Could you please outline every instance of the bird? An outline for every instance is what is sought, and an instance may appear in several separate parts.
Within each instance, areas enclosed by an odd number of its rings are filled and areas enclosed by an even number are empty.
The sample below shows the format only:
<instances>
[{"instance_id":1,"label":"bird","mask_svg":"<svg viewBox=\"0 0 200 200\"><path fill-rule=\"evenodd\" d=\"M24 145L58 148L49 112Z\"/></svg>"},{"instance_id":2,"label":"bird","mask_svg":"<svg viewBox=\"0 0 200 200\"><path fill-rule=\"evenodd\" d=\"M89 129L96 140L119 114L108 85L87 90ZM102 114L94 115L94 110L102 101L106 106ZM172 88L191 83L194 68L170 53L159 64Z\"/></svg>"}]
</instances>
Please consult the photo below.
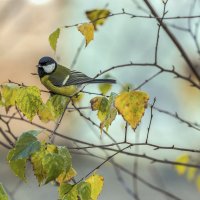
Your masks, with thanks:
<instances>
[{"instance_id":1,"label":"bird","mask_svg":"<svg viewBox=\"0 0 200 200\"><path fill-rule=\"evenodd\" d=\"M75 70L71 70L68 68L59 64L52 58L48 56L43 56L45 57L40 58L38 64L36 65L38 69L38 74L41 82L51 93L65 96L69 97L79 93L81 89L88 84L95 83L105 83L112 84L116 83L116 80L112 79L98 79L92 78L88 76L81 72Z\"/></svg>"}]
</instances>

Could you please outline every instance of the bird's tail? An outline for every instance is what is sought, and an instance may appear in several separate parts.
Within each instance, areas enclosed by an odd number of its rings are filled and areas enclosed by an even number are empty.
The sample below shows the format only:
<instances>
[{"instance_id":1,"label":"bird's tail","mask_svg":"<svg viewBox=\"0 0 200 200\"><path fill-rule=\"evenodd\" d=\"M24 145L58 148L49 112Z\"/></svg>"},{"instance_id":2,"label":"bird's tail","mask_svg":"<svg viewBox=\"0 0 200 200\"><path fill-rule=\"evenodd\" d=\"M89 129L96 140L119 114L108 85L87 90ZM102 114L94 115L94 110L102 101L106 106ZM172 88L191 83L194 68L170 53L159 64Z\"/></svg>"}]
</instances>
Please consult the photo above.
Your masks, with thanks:
<instances>
[{"instance_id":1,"label":"bird's tail","mask_svg":"<svg viewBox=\"0 0 200 200\"><path fill-rule=\"evenodd\" d=\"M112 79L92 79L92 80L85 82L88 83L106 83L115 84L116 82L116 80Z\"/></svg>"}]
</instances>

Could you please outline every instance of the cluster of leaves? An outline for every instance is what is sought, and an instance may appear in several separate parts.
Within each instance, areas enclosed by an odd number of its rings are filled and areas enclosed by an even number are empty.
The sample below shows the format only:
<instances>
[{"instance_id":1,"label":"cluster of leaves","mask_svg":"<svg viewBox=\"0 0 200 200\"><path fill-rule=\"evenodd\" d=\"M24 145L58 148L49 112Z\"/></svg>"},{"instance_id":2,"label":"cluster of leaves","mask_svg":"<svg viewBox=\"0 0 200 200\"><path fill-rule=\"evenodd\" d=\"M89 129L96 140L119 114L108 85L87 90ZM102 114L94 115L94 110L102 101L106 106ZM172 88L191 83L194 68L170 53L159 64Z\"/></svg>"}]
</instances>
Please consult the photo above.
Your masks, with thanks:
<instances>
[{"instance_id":1,"label":"cluster of leaves","mask_svg":"<svg viewBox=\"0 0 200 200\"><path fill-rule=\"evenodd\" d=\"M85 180L76 184L69 184L70 180L76 176L76 172L72 166L72 161L70 153L66 147L57 146L53 144L49 144L44 141L40 141L36 138L41 131L32 130L22 134L18 139L14 148L9 151L7 158L10 167L14 174L20 178L21 180L26 181L26 176L25 174L27 161L31 160L30 161L33 167L34 173L38 181L39 185L48 183L53 180L59 184L59 188L58 188L60 199L65 200L69 199L74 200L79 200L77 199L86 200L96 200L101 192L103 185L103 177L97 174L94 174ZM4 191L1 186L0 195L6 195L1 191Z\"/></svg>"},{"instance_id":2,"label":"cluster of leaves","mask_svg":"<svg viewBox=\"0 0 200 200\"><path fill-rule=\"evenodd\" d=\"M51 95L45 104L43 103L40 90L36 86L22 87L14 85L11 86L5 85L1 87L0 103L2 107L3 105L6 109L8 111L11 106L15 106L31 121L37 114L41 121L44 122L54 121L60 116L61 116L70 100L70 98L64 96L58 95ZM101 123L100 124L101 130L105 127L107 130L113 121L116 117L118 112L123 117L125 121L129 123L132 128L135 129L141 120L145 110L149 97L147 93L140 91L122 91L119 95L112 93L109 98L100 96L94 97L91 101L91 107L93 111L98 111L97 115ZM104 84L100 89L104 95L112 87L108 84ZM72 101L76 102L79 97L73 97Z\"/></svg>"},{"instance_id":3,"label":"cluster of leaves","mask_svg":"<svg viewBox=\"0 0 200 200\"><path fill-rule=\"evenodd\" d=\"M81 24L76 28L78 28L78 32L79 30L85 38L86 42L86 47L89 43L89 42L93 40L94 38L94 31L97 31L97 26L99 25L103 25L105 21L106 18L110 15L110 11L106 9L93 9L95 10L86 11L86 15L87 17L90 21L89 23L85 23ZM49 39L50 46L51 46L54 51L56 51L57 43L59 36L60 36L61 28L57 28L54 32L50 34Z\"/></svg>"},{"instance_id":4,"label":"cluster of leaves","mask_svg":"<svg viewBox=\"0 0 200 200\"><path fill-rule=\"evenodd\" d=\"M24 87L13 84L9 85L8 83L8 85L4 85L1 87L0 100L0 105L5 107L7 112L11 106L16 106L20 112L21 111L31 122L33 120L34 116L38 115L41 120L41 121L45 122L54 121L63 113L66 106L69 101L69 98L59 95L51 95L47 102L43 103L40 90L35 86Z\"/></svg>"},{"instance_id":5,"label":"cluster of leaves","mask_svg":"<svg viewBox=\"0 0 200 200\"><path fill-rule=\"evenodd\" d=\"M118 112L122 116L127 123L134 129L135 129L141 120L142 117L146 108L149 97L147 93L140 91L124 91L117 95L113 93L112 92L109 98L105 97L95 97L90 101L91 105L93 111L98 111L97 116L98 114L98 117L101 122L100 126L102 130L105 126L107 130L113 121L116 117Z\"/></svg>"},{"instance_id":6,"label":"cluster of leaves","mask_svg":"<svg viewBox=\"0 0 200 200\"><path fill-rule=\"evenodd\" d=\"M194 182L196 185L199 191L200 191L200 174L198 169L196 168L179 165L176 165L175 168L178 174L181 175L185 175L188 181ZM187 164L192 162L192 160L194 160L191 156L187 154L184 154L180 156L176 159L176 162Z\"/></svg>"}]
</instances>

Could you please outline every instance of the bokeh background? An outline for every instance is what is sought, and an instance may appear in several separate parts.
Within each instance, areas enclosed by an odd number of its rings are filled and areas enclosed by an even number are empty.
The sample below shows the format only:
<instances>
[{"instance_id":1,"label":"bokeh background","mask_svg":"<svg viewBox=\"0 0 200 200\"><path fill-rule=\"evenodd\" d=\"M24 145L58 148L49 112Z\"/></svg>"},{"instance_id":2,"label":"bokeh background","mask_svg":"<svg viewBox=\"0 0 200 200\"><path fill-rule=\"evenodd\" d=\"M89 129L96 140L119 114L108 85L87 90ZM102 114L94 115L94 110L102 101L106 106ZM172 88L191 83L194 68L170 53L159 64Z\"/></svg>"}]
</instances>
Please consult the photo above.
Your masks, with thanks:
<instances>
[{"instance_id":1,"label":"bokeh background","mask_svg":"<svg viewBox=\"0 0 200 200\"><path fill-rule=\"evenodd\" d=\"M146 15L130 0L86 0L7 0L0 0L0 70L0 84L6 83L10 80L27 85L35 85L44 90L38 77L30 74L36 72L35 66L40 58L45 55L52 56L65 66L70 66L79 47L83 40L82 35L78 32L76 27L62 29L55 54L50 47L48 37L56 28L88 21L84 11L107 7L113 13L121 12L122 8L136 15ZM124 15L120 15L107 19L104 25L96 32L94 40L85 48L81 52L74 69L84 72L90 76L94 76L100 71L112 66L131 62L153 62L157 28L157 22L152 19L131 18ZM188 83L178 79L174 79L173 75L164 73L145 85L142 89L150 94L150 103L156 97L156 106L173 113L177 112L184 118L193 122L199 122L200 100L200 93L197 89L190 87ZM200 133L188 127L169 116L154 111L154 115L149 140L153 143L161 145L173 145L188 148L199 148ZM184 199L199 199L199 193L194 183L187 181L184 176L178 176L173 166L153 164L143 159L138 159L138 173L147 180ZM7 151L1 147L1 161L0 180L14 200L21 200L46 199L53 200L57 199L56 187L50 184L39 188L29 166L27 170L28 183L22 183L11 173L5 160ZM100 136L100 131L89 124L76 113L67 113L63 121L59 131L68 136L97 144L112 142L104 135ZM133 189L133 181L131 177L121 173L127 183L120 182L111 164L107 163L97 171L105 177L105 185L100 199L130 200L134 198L123 188L127 187ZM159 63L169 69L174 65L179 72L186 75L190 73L180 54L165 33L161 30L159 46ZM110 71L110 75L116 78L118 84L112 87L112 91L118 93L124 83L130 83L136 87L155 73L158 69L147 67L135 67L133 68L126 68ZM77 180L85 175L103 161L87 156L73 154L73 164L79 174ZM188 33L171 27L170 29L175 35L186 50L193 62L199 64L199 55L193 41ZM169 0L167 7L168 12L167 16L178 16L189 15L192 1L183 0L177 1ZM128 140L133 141L145 141L150 115L150 109L147 110L141 124L135 132L129 129ZM163 150L156 151L142 147L137 150L141 153L148 150L148 154L158 158L175 160L182 152ZM119 116L109 130L109 134L119 142L124 138L124 122ZM138 188L140 199L170 199L139 183ZM132 169L135 158L119 155L114 159L128 169ZM33 127L18 122L13 124L16 136ZM188 19L180 20L170 20L166 23L188 28ZM151 2L161 16L163 5L161 0L151 0ZM87 95L81 104L88 107L91 96ZM193 14L199 14L200 4L197 0ZM97 86L89 86L85 89L89 91L99 92ZM56 143L64 145L73 145L57 138ZM90 116L99 124L95 113L86 112ZM104 152L95 149L96 154L105 156ZM139 1L148 13L150 13L143 3ZM192 21L193 27L199 19ZM47 127L54 127L51 122ZM135 152L134 147L130 151Z\"/></svg>"}]
</instances>

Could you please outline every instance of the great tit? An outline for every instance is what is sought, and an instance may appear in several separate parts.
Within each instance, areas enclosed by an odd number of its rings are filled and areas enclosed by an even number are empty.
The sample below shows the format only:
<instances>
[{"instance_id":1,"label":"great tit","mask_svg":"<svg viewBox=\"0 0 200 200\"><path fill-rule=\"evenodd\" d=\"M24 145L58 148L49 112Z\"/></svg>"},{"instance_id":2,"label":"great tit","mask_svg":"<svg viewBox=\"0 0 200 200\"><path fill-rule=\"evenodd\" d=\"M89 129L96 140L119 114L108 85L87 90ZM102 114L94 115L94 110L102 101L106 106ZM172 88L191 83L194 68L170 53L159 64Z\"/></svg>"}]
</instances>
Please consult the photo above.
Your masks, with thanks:
<instances>
[{"instance_id":1,"label":"great tit","mask_svg":"<svg viewBox=\"0 0 200 200\"><path fill-rule=\"evenodd\" d=\"M55 94L58 94L66 96L72 96L78 93L86 84L95 83L109 83L111 84L116 83L116 80L110 79L97 79L91 78L84 74L80 72L73 70L71 70L63 66L58 64L53 58L46 56L40 59L37 66L38 68L38 73L42 84L50 91Z\"/></svg>"}]
</instances>

